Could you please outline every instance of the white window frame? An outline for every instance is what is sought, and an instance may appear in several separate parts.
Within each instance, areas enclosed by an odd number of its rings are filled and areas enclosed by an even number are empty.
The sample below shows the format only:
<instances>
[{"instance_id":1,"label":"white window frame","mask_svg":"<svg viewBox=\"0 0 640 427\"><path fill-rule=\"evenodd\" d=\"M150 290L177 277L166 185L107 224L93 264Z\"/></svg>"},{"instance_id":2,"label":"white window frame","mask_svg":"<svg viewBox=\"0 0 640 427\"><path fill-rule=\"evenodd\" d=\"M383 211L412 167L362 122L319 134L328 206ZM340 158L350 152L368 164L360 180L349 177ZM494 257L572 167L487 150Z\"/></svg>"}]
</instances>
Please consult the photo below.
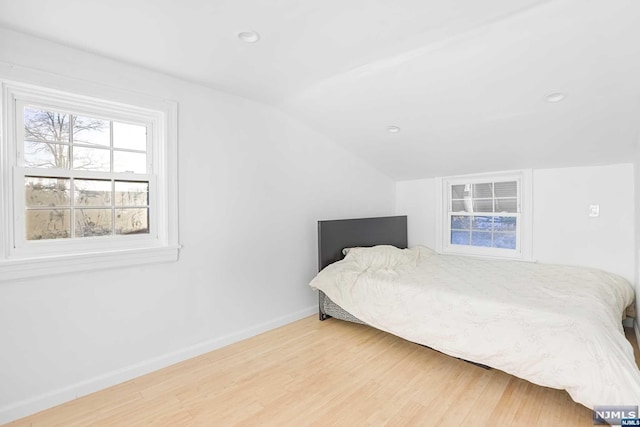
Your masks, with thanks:
<instances>
[{"instance_id":1,"label":"white window frame","mask_svg":"<svg viewBox=\"0 0 640 427\"><path fill-rule=\"evenodd\" d=\"M526 261L532 261L532 218L533 214L532 203L532 169L524 170L443 177L436 179L436 207L438 214L436 218L436 250L441 253L496 258L516 259ZM498 181L516 181L518 186L518 214L508 215L517 217L516 240L516 249L491 248L467 245L457 245L451 244L451 227L449 206L451 206L451 185L471 184Z\"/></svg>"},{"instance_id":2,"label":"white window frame","mask_svg":"<svg viewBox=\"0 0 640 427\"><path fill-rule=\"evenodd\" d=\"M104 88L78 81L73 82L78 91L66 91L0 78L2 89L0 155L0 273L0 281L60 273L149 263L174 261L178 259L177 160L177 103L143 96L115 91L117 100L109 99ZM24 131L22 109L25 104L42 106L57 110L66 111L142 124L147 127L147 174L118 174L118 178L149 181L149 233L140 235L90 237L78 239L58 239L31 241L25 239L24 176L52 176L51 170L43 168L30 168L21 163ZM70 175L82 178L97 178L102 175L89 171L71 171Z\"/></svg>"}]
</instances>

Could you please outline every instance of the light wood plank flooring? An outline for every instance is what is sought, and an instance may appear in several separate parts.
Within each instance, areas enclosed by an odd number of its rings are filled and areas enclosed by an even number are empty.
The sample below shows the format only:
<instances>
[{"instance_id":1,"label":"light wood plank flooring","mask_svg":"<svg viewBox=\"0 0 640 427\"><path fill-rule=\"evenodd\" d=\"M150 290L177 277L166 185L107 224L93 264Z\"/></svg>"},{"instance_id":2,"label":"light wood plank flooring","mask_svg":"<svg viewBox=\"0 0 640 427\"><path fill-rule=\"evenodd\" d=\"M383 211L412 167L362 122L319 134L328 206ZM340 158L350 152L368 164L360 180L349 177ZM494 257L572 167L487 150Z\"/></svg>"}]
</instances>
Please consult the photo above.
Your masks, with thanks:
<instances>
[{"instance_id":1,"label":"light wood plank flooring","mask_svg":"<svg viewBox=\"0 0 640 427\"><path fill-rule=\"evenodd\" d=\"M313 316L277 329L8 424L8 426L237 426L442 426L446 425L501 426L592 426L592 412L571 400L566 392L538 386L496 370L485 370L366 326L330 319L322 323ZM631 330L627 335L637 350L636 337Z\"/></svg>"}]
</instances>

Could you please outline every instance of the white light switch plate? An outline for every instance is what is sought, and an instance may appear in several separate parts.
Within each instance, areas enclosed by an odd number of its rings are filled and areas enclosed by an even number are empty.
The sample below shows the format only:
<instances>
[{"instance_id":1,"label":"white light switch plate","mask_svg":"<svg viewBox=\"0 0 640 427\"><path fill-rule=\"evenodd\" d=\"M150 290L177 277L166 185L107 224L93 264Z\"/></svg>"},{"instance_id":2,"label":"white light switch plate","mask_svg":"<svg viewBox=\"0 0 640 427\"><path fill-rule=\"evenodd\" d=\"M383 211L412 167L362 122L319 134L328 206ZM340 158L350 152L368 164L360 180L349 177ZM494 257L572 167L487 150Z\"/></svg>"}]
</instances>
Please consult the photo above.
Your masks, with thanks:
<instances>
[{"instance_id":1,"label":"white light switch plate","mask_svg":"<svg viewBox=\"0 0 640 427\"><path fill-rule=\"evenodd\" d=\"M592 204L590 205L589 206L589 217L599 217L599 212L600 208L599 204Z\"/></svg>"}]
</instances>

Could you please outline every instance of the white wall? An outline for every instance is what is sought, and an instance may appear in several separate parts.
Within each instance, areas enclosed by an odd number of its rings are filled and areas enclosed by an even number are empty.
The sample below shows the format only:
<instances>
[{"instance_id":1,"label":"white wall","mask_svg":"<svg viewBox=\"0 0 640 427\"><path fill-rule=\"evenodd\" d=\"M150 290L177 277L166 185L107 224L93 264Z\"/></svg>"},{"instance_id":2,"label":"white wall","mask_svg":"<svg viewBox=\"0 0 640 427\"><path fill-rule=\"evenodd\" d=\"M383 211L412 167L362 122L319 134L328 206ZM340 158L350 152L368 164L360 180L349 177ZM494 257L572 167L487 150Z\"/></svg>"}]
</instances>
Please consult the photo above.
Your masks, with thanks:
<instances>
[{"instance_id":1,"label":"white wall","mask_svg":"<svg viewBox=\"0 0 640 427\"><path fill-rule=\"evenodd\" d=\"M589 266L617 273L634 283L636 267L634 253L634 168L632 164L619 164L615 165L533 170L533 257L540 262ZM435 248L435 211L436 179L397 182L397 191L396 213L409 215L409 241L411 245L420 244ZM600 204L600 217L591 219L588 215L589 204Z\"/></svg>"},{"instance_id":2,"label":"white wall","mask_svg":"<svg viewBox=\"0 0 640 427\"><path fill-rule=\"evenodd\" d=\"M402 181L396 183L396 214L407 215L408 241L409 246L423 245L434 249L437 247L436 240L436 179L422 179L418 180Z\"/></svg>"},{"instance_id":3,"label":"white wall","mask_svg":"<svg viewBox=\"0 0 640 427\"><path fill-rule=\"evenodd\" d=\"M20 281L0 281L0 423L260 332L316 312L315 294L306 286L316 270L316 220L393 214L395 202L395 183L327 139L272 107L37 39L0 29L0 74L17 79L36 70L44 70L43 78L56 74L179 101L179 143L180 239L183 246L179 262L56 276Z\"/></svg>"},{"instance_id":4,"label":"white wall","mask_svg":"<svg viewBox=\"0 0 640 427\"><path fill-rule=\"evenodd\" d=\"M591 266L620 274L633 284L635 280L634 239L634 169L632 163L607 166L538 170L534 171L534 235L533 246L534 258L541 262ZM589 217L589 204L600 204L600 216L596 218Z\"/></svg>"}]
</instances>

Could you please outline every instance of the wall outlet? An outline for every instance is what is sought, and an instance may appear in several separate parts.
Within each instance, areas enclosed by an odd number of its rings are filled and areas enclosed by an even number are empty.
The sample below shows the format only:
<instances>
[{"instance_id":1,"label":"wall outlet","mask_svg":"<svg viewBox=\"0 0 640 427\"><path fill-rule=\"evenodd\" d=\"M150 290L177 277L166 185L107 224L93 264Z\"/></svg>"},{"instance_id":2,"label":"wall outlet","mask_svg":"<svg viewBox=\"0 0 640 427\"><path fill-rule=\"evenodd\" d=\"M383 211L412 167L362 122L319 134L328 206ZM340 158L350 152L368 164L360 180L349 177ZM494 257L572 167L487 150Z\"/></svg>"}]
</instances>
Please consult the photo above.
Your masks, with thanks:
<instances>
[{"instance_id":1,"label":"wall outlet","mask_svg":"<svg viewBox=\"0 0 640 427\"><path fill-rule=\"evenodd\" d=\"M592 204L590 205L589 206L589 217L599 217L599 214L600 208L599 204Z\"/></svg>"}]
</instances>

